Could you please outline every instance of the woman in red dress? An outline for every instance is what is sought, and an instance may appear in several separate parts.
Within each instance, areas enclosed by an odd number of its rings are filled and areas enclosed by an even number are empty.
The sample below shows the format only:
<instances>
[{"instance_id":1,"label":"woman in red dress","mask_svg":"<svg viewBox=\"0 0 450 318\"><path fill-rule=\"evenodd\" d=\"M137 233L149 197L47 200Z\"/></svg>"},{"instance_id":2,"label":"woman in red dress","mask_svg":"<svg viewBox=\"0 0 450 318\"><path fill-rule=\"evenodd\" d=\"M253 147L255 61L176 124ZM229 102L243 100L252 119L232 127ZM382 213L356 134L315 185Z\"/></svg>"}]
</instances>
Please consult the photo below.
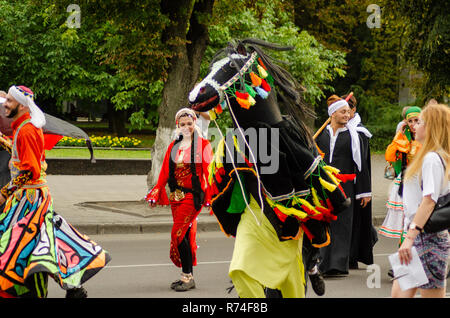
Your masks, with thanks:
<instances>
[{"instance_id":1,"label":"woman in red dress","mask_svg":"<svg viewBox=\"0 0 450 318\"><path fill-rule=\"evenodd\" d=\"M211 196L210 189L208 185L208 166L212 158L212 151L209 141L203 138L196 124L197 117L194 111L184 107L175 115L176 125L176 131L175 138L168 147L157 183L145 197L151 207L170 204L174 223L171 232L170 257L175 266L182 268L181 279L172 283L171 288L177 291L186 291L195 287L193 276L193 266L197 265L196 254L196 232L197 224L196 219L203 206L209 207ZM170 190L170 195L168 198L165 188L167 183Z\"/></svg>"}]
</instances>

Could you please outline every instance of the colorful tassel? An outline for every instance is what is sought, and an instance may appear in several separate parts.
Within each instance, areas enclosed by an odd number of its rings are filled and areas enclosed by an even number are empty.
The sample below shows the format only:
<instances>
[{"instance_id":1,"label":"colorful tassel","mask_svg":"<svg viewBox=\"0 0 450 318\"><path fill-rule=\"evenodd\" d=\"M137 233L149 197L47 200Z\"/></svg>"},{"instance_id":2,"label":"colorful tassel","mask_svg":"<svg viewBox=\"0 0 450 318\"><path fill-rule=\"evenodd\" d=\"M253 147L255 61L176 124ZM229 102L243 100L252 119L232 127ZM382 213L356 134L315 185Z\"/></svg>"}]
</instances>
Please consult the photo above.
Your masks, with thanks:
<instances>
[{"instance_id":1,"label":"colorful tassel","mask_svg":"<svg viewBox=\"0 0 450 318\"><path fill-rule=\"evenodd\" d=\"M280 204L278 204L271 200L270 198L266 197L266 199L269 204L272 208L276 208L282 213L289 216L290 215L296 216L297 217L301 220L303 220L307 218L308 216L306 213L300 210L293 208L288 208Z\"/></svg>"},{"instance_id":2,"label":"colorful tassel","mask_svg":"<svg viewBox=\"0 0 450 318\"><path fill-rule=\"evenodd\" d=\"M215 108L215 110L216 114L220 115L223 111L222 106L221 108L221 104L218 104Z\"/></svg>"},{"instance_id":3,"label":"colorful tassel","mask_svg":"<svg viewBox=\"0 0 450 318\"><path fill-rule=\"evenodd\" d=\"M236 100L242 108L249 109L251 105L250 106L250 102L246 99L242 99L237 97Z\"/></svg>"},{"instance_id":4,"label":"colorful tassel","mask_svg":"<svg viewBox=\"0 0 450 318\"><path fill-rule=\"evenodd\" d=\"M261 80L261 86L266 92L270 92L271 88L269 84L268 84L266 80L262 79Z\"/></svg>"},{"instance_id":5,"label":"colorful tassel","mask_svg":"<svg viewBox=\"0 0 450 318\"><path fill-rule=\"evenodd\" d=\"M301 224L300 225L305 234L311 242L314 238L314 236L309 230L308 228L307 230L307 228L303 223Z\"/></svg>"},{"instance_id":6,"label":"colorful tassel","mask_svg":"<svg viewBox=\"0 0 450 318\"><path fill-rule=\"evenodd\" d=\"M267 70L267 68L262 61L262 59L260 58L258 58L258 62L260 66L263 66L261 67L265 70Z\"/></svg>"},{"instance_id":7,"label":"colorful tassel","mask_svg":"<svg viewBox=\"0 0 450 318\"><path fill-rule=\"evenodd\" d=\"M247 84L245 84L245 87L247 92L250 96L254 98L257 94L256 92L253 88L253 87Z\"/></svg>"},{"instance_id":8,"label":"colorful tassel","mask_svg":"<svg viewBox=\"0 0 450 318\"><path fill-rule=\"evenodd\" d=\"M355 179L356 175L357 174L335 174L336 178L337 178L343 182L344 183L348 181L351 181Z\"/></svg>"},{"instance_id":9,"label":"colorful tassel","mask_svg":"<svg viewBox=\"0 0 450 318\"><path fill-rule=\"evenodd\" d=\"M252 83L252 85L256 87L260 86L262 82L262 79L257 75L253 72L252 73L251 71L250 76Z\"/></svg>"},{"instance_id":10,"label":"colorful tassel","mask_svg":"<svg viewBox=\"0 0 450 318\"><path fill-rule=\"evenodd\" d=\"M320 202L318 197L317 192L315 188L311 188L312 198L313 198L313 202L316 206L316 208L320 207L323 208L323 207Z\"/></svg>"},{"instance_id":11,"label":"colorful tassel","mask_svg":"<svg viewBox=\"0 0 450 318\"><path fill-rule=\"evenodd\" d=\"M267 71L260 65L257 66L258 72L261 78L263 78L263 79L267 77L268 75Z\"/></svg>"},{"instance_id":12,"label":"colorful tassel","mask_svg":"<svg viewBox=\"0 0 450 318\"><path fill-rule=\"evenodd\" d=\"M251 106L255 105L256 103L255 99L250 95L249 96L247 100L249 101Z\"/></svg>"},{"instance_id":13,"label":"colorful tassel","mask_svg":"<svg viewBox=\"0 0 450 318\"><path fill-rule=\"evenodd\" d=\"M285 220L286 220L288 216L280 211L279 209L275 207L274 209L273 209L275 213L280 220L281 222L285 222Z\"/></svg>"},{"instance_id":14,"label":"colorful tassel","mask_svg":"<svg viewBox=\"0 0 450 318\"><path fill-rule=\"evenodd\" d=\"M324 168L322 169L327 170L334 174L339 174L340 172L340 170L332 166L326 165L322 167Z\"/></svg>"},{"instance_id":15,"label":"colorful tassel","mask_svg":"<svg viewBox=\"0 0 450 318\"><path fill-rule=\"evenodd\" d=\"M248 94L250 93L244 92L240 92L236 90L235 95L236 93L236 97L242 99L247 100L250 95Z\"/></svg>"},{"instance_id":16,"label":"colorful tassel","mask_svg":"<svg viewBox=\"0 0 450 318\"><path fill-rule=\"evenodd\" d=\"M211 120L215 121L214 120L216 119L216 115L214 111L213 110L209 110L208 112L210 116Z\"/></svg>"},{"instance_id":17,"label":"colorful tassel","mask_svg":"<svg viewBox=\"0 0 450 318\"><path fill-rule=\"evenodd\" d=\"M260 94L261 98L265 99L267 98L269 94L263 89L260 87L255 87L255 89L259 96Z\"/></svg>"},{"instance_id":18,"label":"colorful tassel","mask_svg":"<svg viewBox=\"0 0 450 318\"><path fill-rule=\"evenodd\" d=\"M336 186L337 185L340 183L340 180L336 178L333 174L326 170L325 171L325 172L328 176L333 182Z\"/></svg>"},{"instance_id":19,"label":"colorful tassel","mask_svg":"<svg viewBox=\"0 0 450 318\"><path fill-rule=\"evenodd\" d=\"M330 183L319 177L319 180L322 186L330 192L333 192L336 188L337 186Z\"/></svg>"},{"instance_id":20,"label":"colorful tassel","mask_svg":"<svg viewBox=\"0 0 450 318\"><path fill-rule=\"evenodd\" d=\"M226 109L227 108L227 104L225 100L224 99L221 103L221 105L222 109Z\"/></svg>"}]
</instances>

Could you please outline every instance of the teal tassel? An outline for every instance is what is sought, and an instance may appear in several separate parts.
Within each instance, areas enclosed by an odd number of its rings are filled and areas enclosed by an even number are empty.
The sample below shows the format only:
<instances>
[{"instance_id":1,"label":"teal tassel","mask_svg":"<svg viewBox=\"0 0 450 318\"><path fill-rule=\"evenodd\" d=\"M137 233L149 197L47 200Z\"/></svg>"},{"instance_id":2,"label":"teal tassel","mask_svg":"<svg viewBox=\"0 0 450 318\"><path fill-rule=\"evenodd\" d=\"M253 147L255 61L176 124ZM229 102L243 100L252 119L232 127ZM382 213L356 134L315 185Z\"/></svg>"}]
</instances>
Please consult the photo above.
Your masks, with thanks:
<instances>
[{"instance_id":1,"label":"teal tassel","mask_svg":"<svg viewBox=\"0 0 450 318\"><path fill-rule=\"evenodd\" d=\"M261 96L261 98L265 99L267 98L269 94L265 90L260 87L255 87L256 92Z\"/></svg>"},{"instance_id":2,"label":"teal tassel","mask_svg":"<svg viewBox=\"0 0 450 318\"><path fill-rule=\"evenodd\" d=\"M221 105L221 106L223 110L227 108L227 104L225 100L223 100L220 105Z\"/></svg>"}]
</instances>

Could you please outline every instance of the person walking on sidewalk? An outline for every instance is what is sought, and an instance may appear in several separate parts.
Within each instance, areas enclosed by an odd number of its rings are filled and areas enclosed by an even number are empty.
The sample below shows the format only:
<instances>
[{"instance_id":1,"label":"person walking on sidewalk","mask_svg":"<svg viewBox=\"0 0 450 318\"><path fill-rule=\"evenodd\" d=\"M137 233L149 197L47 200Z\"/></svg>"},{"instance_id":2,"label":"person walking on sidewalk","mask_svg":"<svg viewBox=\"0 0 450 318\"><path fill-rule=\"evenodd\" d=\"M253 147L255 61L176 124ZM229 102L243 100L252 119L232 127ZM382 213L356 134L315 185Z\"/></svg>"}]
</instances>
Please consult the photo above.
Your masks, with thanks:
<instances>
[{"instance_id":1,"label":"person walking on sidewalk","mask_svg":"<svg viewBox=\"0 0 450 318\"><path fill-rule=\"evenodd\" d=\"M333 94L327 101L328 105L328 113L331 118L330 124L317 136L316 141L318 147L324 154L324 161L328 164L340 170L340 173L352 175L356 177L356 182L347 182L342 185L347 197L351 198L352 202L349 207L339 214L336 221L330 223L330 229L331 243L327 246L320 249L321 261L319 269L324 276L347 275L349 268L350 254L353 220L353 210L355 204L361 204L363 208L371 201L371 192L370 175L367 164L367 150L356 127L347 124L350 118L350 108L347 101ZM361 199L360 203L355 200ZM370 254L372 251L372 247L370 247Z\"/></svg>"},{"instance_id":2,"label":"person walking on sidewalk","mask_svg":"<svg viewBox=\"0 0 450 318\"><path fill-rule=\"evenodd\" d=\"M428 283L415 288L402 291L396 279L393 284L391 293L392 297L414 297L419 288L422 297L445 297L447 267L450 250L450 239L448 230L441 231L436 233L423 233L423 228L431 214L439 197L448 194L450 190L449 174L450 170L450 110L447 105L437 104L428 104L421 113L419 120L415 126L416 139L422 143L422 147L406 170L404 180L403 200L405 215L405 225L406 235L398 251L401 264L409 264L412 257L411 250L413 246L416 248L428 279Z\"/></svg>"},{"instance_id":3,"label":"person walking on sidewalk","mask_svg":"<svg viewBox=\"0 0 450 318\"><path fill-rule=\"evenodd\" d=\"M45 123L45 116L34 102L34 93L26 86L13 86L9 89L4 105L6 117L12 118L13 137L11 146L1 143L11 154L10 166L11 181L0 190L0 204L6 203L0 219L0 296L11 297L37 297L42 298L47 296L48 276L52 277L66 292L66 297L88 297L82 284L107 265L110 259L109 254L87 237L76 231L64 218L53 211L52 200L46 180L46 167L44 147L44 138L42 128Z\"/></svg>"},{"instance_id":4,"label":"person walking on sidewalk","mask_svg":"<svg viewBox=\"0 0 450 318\"><path fill-rule=\"evenodd\" d=\"M389 197L386 203L387 211L386 216L379 230L380 234L386 237L395 238L399 238L401 245L404 225L404 214L402 194L403 184L403 173L407 167L419 150L421 146L420 142L415 137L415 126L419 119L421 109L416 106L410 106L405 113L405 124L401 130L397 132L393 140L388 146L385 153L385 159L394 167L395 177L390 188Z\"/></svg>"},{"instance_id":5,"label":"person walking on sidewalk","mask_svg":"<svg viewBox=\"0 0 450 318\"><path fill-rule=\"evenodd\" d=\"M368 201L360 200L360 202L354 204L353 211L353 217L352 236L350 252L349 269L358 269L358 261L368 265L373 264L373 247L378 240L377 232L372 223L372 202ZM360 116L357 111L357 99L353 94L348 100L351 113L347 126L353 127L359 134L361 144L360 148L364 150L365 155L363 159L365 168L364 170L367 175L364 176L366 183L357 182L357 185L362 186L369 192L357 195L355 198L360 199L364 196L371 196L371 164L370 139L372 135L366 127L362 124ZM340 98L347 99L348 95L345 95ZM357 188L356 192L361 192Z\"/></svg>"},{"instance_id":6,"label":"person walking on sidewalk","mask_svg":"<svg viewBox=\"0 0 450 318\"><path fill-rule=\"evenodd\" d=\"M172 283L170 287L176 291L186 291L195 287L193 276L193 268L197 263L196 252L197 248L196 237L197 218L203 206L209 206L211 198L210 189L208 185L208 166L212 158L212 151L209 141L203 137L196 123L197 117L193 110L183 107L175 116L176 127L175 138L168 147L158 179L157 184L150 190L145 199L153 208L157 204L171 206L174 224L171 233L170 258L175 265L182 268L181 279ZM170 190L170 195L168 198L165 187L168 183Z\"/></svg>"}]
</instances>

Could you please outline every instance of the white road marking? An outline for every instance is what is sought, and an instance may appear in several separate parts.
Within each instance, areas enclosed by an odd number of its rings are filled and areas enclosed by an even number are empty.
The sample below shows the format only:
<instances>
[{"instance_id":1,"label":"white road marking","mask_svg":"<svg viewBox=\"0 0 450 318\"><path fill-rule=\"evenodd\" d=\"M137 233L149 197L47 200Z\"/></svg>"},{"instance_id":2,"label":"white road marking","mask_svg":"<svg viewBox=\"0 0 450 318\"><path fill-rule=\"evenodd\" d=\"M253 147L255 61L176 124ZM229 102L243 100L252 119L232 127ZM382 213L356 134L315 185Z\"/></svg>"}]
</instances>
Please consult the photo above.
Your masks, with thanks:
<instances>
[{"instance_id":1,"label":"white road marking","mask_svg":"<svg viewBox=\"0 0 450 318\"><path fill-rule=\"evenodd\" d=\"M111 265L113 266L108 265L104 268L126 268L145 267L159 267L170 266L174 266L173 263L164 263L162 264L144 264L124 265ZM222 264L226 264L232 262L230 261L212 261L208 262L198 262L197 265L207 265Z\"/></svg>"}]
</instances>

